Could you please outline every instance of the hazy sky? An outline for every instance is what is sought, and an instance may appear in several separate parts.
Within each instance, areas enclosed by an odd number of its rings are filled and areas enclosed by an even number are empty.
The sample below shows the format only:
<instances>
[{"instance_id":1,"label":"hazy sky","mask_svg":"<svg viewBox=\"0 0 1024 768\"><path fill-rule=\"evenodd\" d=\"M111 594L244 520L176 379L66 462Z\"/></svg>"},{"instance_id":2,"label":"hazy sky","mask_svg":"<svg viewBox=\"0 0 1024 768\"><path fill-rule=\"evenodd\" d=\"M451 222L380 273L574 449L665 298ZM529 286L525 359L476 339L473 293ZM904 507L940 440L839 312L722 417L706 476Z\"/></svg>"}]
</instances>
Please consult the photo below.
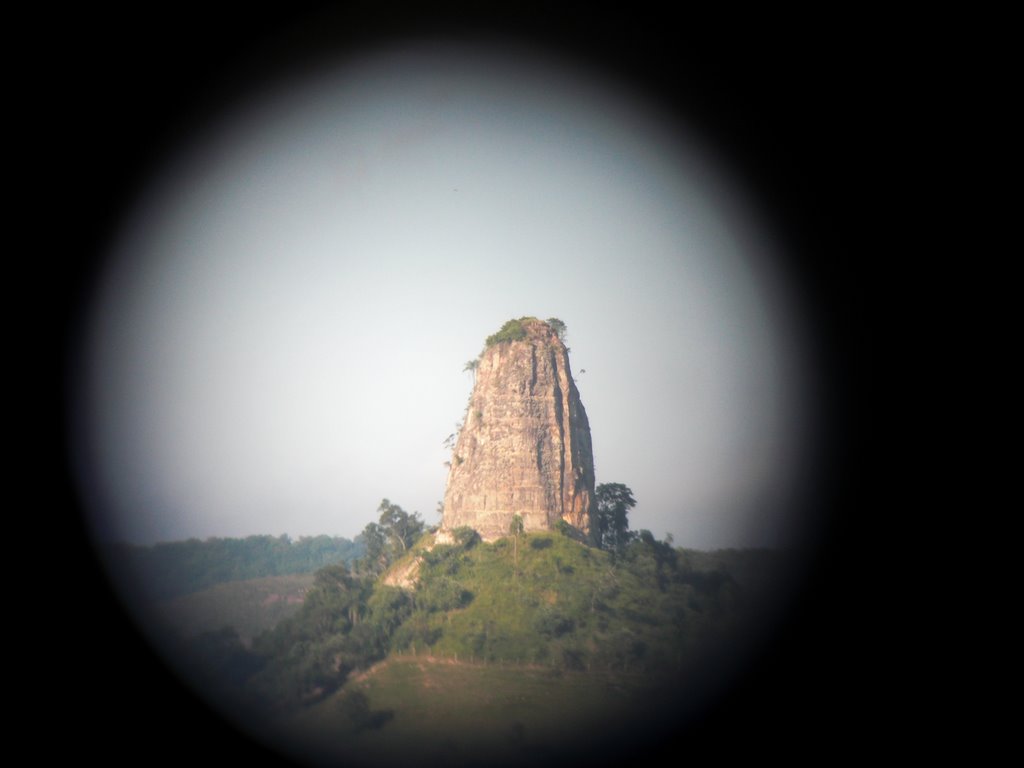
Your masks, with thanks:
<instances>
[{"instance_id":1,"label":"hazy sky","mask_svg":"<svg viewBox=\"0 0 1024 768\"><path fill-rule=\"evenodd\" d=\"M190 137L127 218L95 297L81 385L83 428L80 474L101 534L138 542L265 533L357 535L385 496L434 524L446 477L444 440L461 418L472 382L463 367L507 318L529 315L566 321L571 363L592 428L597 482L625 482L638 500L631 526L674 535L677 544L702 548L782 543L786 528L779 515L797 482L802 455L794 430L801 391L801 323L773 259L776 245L738 179L726 178L706 152L654 109L614 86L535 55L450 53L424 49L383 52L305 82L259 93L244 109Z\"/></svg>"}]
</instances>

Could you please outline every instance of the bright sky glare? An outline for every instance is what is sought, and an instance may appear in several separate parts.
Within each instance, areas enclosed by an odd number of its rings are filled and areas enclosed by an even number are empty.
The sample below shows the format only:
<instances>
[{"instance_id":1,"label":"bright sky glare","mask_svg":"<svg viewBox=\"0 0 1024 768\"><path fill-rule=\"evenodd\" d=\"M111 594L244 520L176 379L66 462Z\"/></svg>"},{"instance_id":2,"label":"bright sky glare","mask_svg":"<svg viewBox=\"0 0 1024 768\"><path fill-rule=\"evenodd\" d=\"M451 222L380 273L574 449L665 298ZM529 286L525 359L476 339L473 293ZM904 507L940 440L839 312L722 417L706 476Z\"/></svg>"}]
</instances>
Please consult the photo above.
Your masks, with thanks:
<instances>
[{"instance_id":1,"label":"bright sky glare","mask_svg":"<svg viewBox=\"0 0 1024 768\"><path fill-rule=\"evenodd\" d=\"M379 52L347 67L255 96L246 108L191 138L128 216L95 296L84 356L80 474L99 535L142 543L208 536L358 534L385 497L435 524L446 477L444 440L461 418L472 382L463 367L506 319L527 315L560 318L567 323L570 360L592 428L597 481L628 484L639 502L630 523L695 549L785 544L791 530L784 513L802 481L799 407L806 368L800 336L803 323L776 263L778 245L735 179L651 104L558 60L506 52L422 48Z\"/></svg>"}]
</instances>

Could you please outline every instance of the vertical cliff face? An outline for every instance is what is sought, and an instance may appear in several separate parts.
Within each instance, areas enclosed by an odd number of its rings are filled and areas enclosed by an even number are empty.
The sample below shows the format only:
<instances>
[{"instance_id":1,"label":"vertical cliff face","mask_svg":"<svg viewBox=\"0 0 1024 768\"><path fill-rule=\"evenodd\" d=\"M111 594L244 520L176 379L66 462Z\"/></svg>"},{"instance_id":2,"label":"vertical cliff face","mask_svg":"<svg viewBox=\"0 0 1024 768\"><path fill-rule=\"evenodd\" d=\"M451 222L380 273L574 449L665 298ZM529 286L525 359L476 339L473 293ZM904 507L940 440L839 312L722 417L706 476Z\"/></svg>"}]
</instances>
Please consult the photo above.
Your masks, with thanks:
<instances>
[{"instance_id":1,"label":"vertical cliff face","mask_svg":"<svg viewBox=\"0 0 1024 768\"><path fill-rule=\"evenodd\" d=\"M465 420L454 449L445 496L442 528L449 530L465 525L476 529L486 541L507 536L514 515L521 516L526 531L553 529L561 519L588 534L595 481L589 423L570 369L567 350L553 327L536 319L522 319L516 327L511 339L494 341L493 336L479 359L474 387Z\"/></svg>"}]
</instances>

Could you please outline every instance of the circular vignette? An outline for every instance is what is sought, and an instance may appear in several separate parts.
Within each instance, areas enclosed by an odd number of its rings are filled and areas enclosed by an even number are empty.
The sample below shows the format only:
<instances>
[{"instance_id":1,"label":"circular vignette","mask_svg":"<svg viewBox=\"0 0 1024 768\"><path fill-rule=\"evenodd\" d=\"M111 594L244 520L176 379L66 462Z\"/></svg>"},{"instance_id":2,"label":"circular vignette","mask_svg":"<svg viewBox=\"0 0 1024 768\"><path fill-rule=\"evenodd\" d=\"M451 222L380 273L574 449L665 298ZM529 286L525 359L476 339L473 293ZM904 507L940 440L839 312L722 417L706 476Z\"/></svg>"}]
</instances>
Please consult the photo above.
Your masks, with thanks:
<instances>
[{"instance_id":1,"label":"circular vignette","mask_svg":"<svg viewBox=\"0 0 1024 768\"><path fill-rule=\"evenodd\" d=\"M218 99L218 105L207 103L198 109L193 108L191 116L181 121L176 128L163 136L160 149L135 154L136 161L127 163L123 169L121 179L136 179L121 184L121 204L115 206L121 215L128 206L128 202L136 196L137 190L134 186L150 174L153 167L166 159L169 148L179 142L183 136L193 135L198 126L210 120L212 115L221 115L231 107L232 99ZM795 247L796 254L786 266L793 277L793 293L806 302L801 311L805 314L814 314L816 300L806 289L831 278L813 274L809 275L801 269L806 266L801 246L814 242L814 229L802 233L803 241L799 237L787 239L786 243ZM816 445L822 445L822 435L834 440L838 421L835 417L839 401L834 398L830 400L823 394L830 391L826 382L819 384L820 390L815 396L822 399L816 407L825 414L819 422L809 422L808 429L815 432ZM838 477L828 461L822 461L817 468L815 482L809 483L804 503L809 506L825 502L837 488ZM771 647L757 669L751 671L747 681L749 701L757 701L762 692L759 686L763 679L771 680L773 673L771 663L767 659L773 654L786 655L787 651L779 645ZM771 170L772 162L761 159L750 179L752 190L763 191L775 178ZM803 593L792 608L791 625L807 620L817 595ZM298 79L297 71L305 73L323 66L324 59L314 56L303 61L298 69L282 69L289 74L274 82L277 89L285 79ZM665 91L665 82L663 78L647 78L648 87L643 90L644 99ZM730 708L743 714L748 699L734 697L723 703L718 715ZM757 149L748 144L739 148L738 154L741 159L733 162L733 168L742 168L744 164L743 158L757 157ZM814 538L821 547L814 551L819 555L832 540L833 529L815 532ZM835 364L836 357L824 354L817 359L826 361L823 366L828 377L834 375L840 367ZM791 233L793 211L786 208L792 205L791 199L783 195L782 211L784 216L790 216L790 227L782 226L787 235ZM257 89L239 89L236 93L246 92L246 97L236 96L237 103L248 102L254 92L268 89L265 85ZM706 117L703 125L713 125L716 119L728 123L731 118L720 113L718 117ZM821 350L820 336L816 338L810 333L809 346L816 352ZM721 721L709 716L707 733L713 732L715 727L720 727ZM224 93L233 90L225 83L231 81L230 77L212 90ZM676 116L682 112L681 101L672 101L670 111ZM111 602L106 608L115 614L118 609ZM720 139L717 144L723 148L730 142ZM112 224L104 236L109 237L114 229ZM836 518L829 518L828 525L836 525ZM141 656L145 657L145 652L131 647ZM580 71L598 71L583 66ZM89 284L84 274L82 285ZM636 77L637 71L635 67L631 76ZM136 189L129 194L124 189ZM94 267L100 264L97 256ZM815 560L814 567L818 568L820 564ZM280 68L280 60L273 65ZM91 291L85 290L82 295L87 295ZM781 261L787 262L784 254Z\"/></svg>"}]
</instances>

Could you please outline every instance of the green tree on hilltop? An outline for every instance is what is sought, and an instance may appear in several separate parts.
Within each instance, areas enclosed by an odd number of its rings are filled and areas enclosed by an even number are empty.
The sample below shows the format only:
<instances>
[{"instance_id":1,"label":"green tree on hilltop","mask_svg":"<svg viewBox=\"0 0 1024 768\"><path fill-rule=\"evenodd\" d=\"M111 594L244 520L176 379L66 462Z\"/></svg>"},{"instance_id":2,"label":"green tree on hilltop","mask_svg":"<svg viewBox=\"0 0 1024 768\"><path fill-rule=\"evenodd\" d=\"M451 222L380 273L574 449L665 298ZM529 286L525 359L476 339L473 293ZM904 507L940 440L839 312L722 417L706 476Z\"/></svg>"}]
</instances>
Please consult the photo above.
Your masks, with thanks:
<instances>
[{"instance_id":1,"label":"green tree on hilltop","mask_svg":"<svg viewBox=\"0 0 1024 768\"><path fill-rule=\"evenodd\" d=\"M409 514L398 505L392 503L385 497L378 508L379 522L367 524L360 537L365 548L365 554L360 563L361 570L372 575L380 574L394 561L408 551L424 532L425 524L416 512Z\"/></svg>"},{"instance_id":2,"label":"green tree on hilltop","mask_svg":"<svg viewBox=\"0 0 1024 768\"><path fill-rule=\"evenodd\" d=\"M637 505L630 488L620 483L599 484L595 489L596 509L592 521L594 543L598 548L617 553L621 553L633 537L628 530L628 511Z\"/></svg>"},{"instance_id":3,"label":"green tree on hilltop","mask_svg":"<svg viewBox=\"0 0 1024 768\"><path fill-rule=\"evenodd\" d=\"M378 509L380 513L380 525L386 532L395 554L403 554L411 547L424 531L424 525L418 514L414 512L410 515L399 506L391 503L385 497Z\"/></svg>"}]
</instances>

